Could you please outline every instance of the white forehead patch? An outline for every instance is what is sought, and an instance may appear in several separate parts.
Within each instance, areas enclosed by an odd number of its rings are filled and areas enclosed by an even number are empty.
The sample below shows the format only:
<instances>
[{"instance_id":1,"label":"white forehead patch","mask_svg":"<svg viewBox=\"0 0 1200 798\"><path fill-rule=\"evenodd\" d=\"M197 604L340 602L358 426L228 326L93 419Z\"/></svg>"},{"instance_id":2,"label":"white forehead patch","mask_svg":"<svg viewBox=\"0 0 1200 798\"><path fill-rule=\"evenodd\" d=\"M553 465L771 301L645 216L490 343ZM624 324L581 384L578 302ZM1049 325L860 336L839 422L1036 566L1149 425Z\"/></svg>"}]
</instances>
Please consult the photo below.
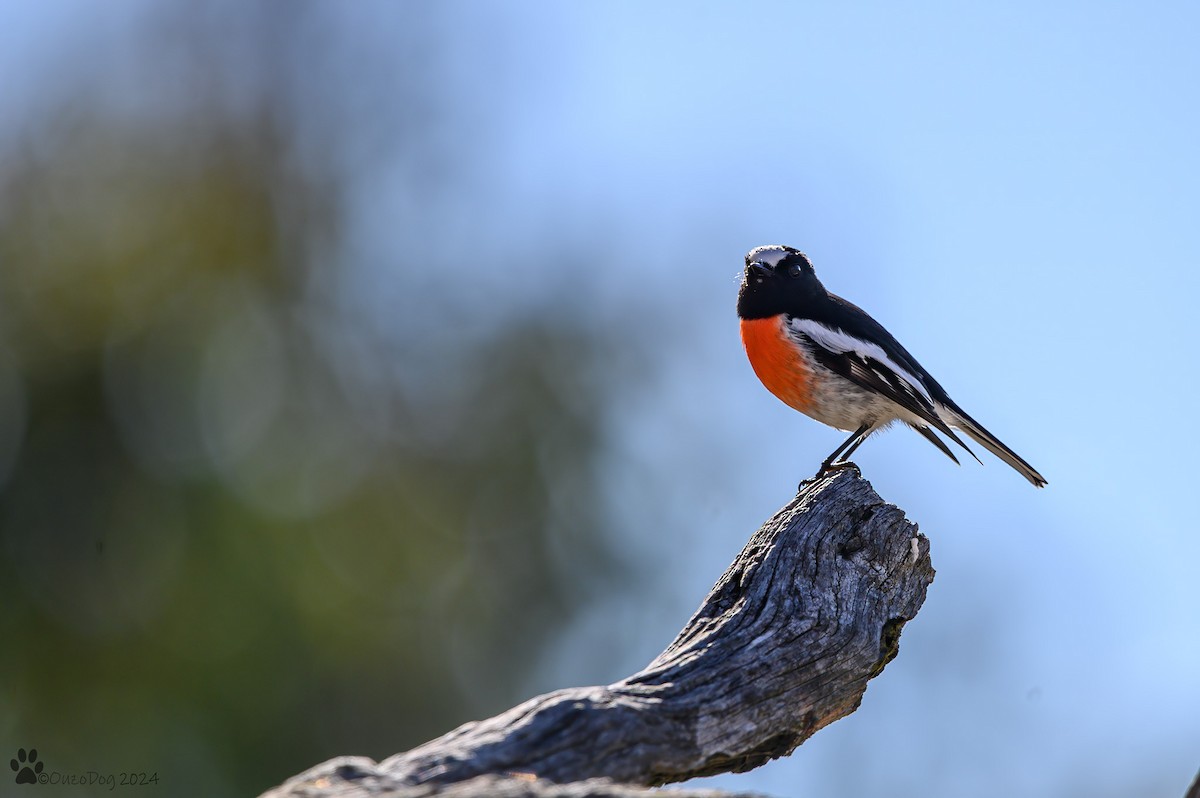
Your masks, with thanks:
<instances>
[{"instance_id":1,"label":"white forehead patch","mask_svg":"<svg viewBox=\"0 0 1200 798\"><path fill-rule=\"evenodd\" d=\"M759 262L771 267L775 267L787 256L792 253L782 245L767 245L754 248L747 254L747 263Z\"/></svg>"}]
</instances>

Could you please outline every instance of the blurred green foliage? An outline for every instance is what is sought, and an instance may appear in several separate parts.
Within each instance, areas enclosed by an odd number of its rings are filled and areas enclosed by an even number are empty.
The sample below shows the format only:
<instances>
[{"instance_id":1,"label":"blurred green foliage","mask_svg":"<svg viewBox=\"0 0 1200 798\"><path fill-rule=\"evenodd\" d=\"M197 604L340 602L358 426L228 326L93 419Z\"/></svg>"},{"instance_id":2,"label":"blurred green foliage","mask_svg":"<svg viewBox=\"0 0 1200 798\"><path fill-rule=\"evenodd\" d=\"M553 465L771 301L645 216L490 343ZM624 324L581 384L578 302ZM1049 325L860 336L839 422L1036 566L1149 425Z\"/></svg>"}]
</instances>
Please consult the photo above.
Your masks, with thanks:
<instances>
[{"instance_id":1,"label":"blurred green foliage","mask_svg":"<svg viewBox=\"0 0 1200 798\"><path fill-rule=\"evenodd\" d=\"M176 75L182 82L166 105L130 111L82 93L49 110L0 155L0 608L0 736L13 746L37 747L49 770L156 771L169 795L253 794L333 754L389 755L522 698L520 679L543 645L614 569L598 530L603 514L592 476L601 448L606 384L593 371L613 343L595 330L525 303L509 314L489 307L492 329L470 341L456 328L468 269L449 272L441 298L415 277L438 264L412 263L398 250L387 291L445 310L377 329L348 298L374 290L347 261L344 164L299 141L281 78L296 52L274 50L265 24L258 73L238 77L263 89L231 103L219 100L241 84L216 75L220 38L209 35ZM435 175L401 188L418 204L431 185L453 194L444 163ZM409 121L411 136L424 136L439 117L426 101ZM176 18L170 36L201 35Z\"/></svg>"}]
</instances>

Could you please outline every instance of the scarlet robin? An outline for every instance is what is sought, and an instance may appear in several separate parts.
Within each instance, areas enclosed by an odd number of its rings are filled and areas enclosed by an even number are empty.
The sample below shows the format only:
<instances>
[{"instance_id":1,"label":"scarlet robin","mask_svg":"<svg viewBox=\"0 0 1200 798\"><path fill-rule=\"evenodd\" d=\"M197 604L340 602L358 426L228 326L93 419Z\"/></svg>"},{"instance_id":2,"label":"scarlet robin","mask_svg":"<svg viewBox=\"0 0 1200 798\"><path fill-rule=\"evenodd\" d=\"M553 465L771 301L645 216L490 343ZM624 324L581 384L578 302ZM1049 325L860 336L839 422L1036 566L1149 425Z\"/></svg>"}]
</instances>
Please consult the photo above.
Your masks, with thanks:
<instances>
[{"instance_id":1,"label":"scarlet robin","mask_svg":"<svg viewBox=\"0 0 1200 798\"><path fill-rule=\"evenodd\" d=\"M781 245L760 246L748 252L737 305L742 340L753 369L766 388L786 404L818 421L853 434L822 463L820 474L841 465L869 435L897 421L909 425L957 463L957 457L935 433L935 429L979 460L954 431L960 430L1020 473L1037 488L1047 483L1036 470L960 408L933 377L879 323L856 305L827 291L816 276L810 259L797 249Z\"/></svg>"}]
</instances>

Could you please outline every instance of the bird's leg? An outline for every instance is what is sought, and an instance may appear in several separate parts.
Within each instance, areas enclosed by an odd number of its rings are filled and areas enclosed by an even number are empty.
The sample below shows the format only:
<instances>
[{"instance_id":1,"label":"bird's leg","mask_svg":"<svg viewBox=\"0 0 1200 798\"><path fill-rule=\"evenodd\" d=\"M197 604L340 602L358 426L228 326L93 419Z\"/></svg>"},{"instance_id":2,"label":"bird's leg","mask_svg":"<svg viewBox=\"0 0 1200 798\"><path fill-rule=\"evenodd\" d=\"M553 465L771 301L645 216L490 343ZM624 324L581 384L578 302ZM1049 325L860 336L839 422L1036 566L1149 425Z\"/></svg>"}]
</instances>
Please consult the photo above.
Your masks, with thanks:
<instances>
[{"instance_id":1,"label":"bird's leg","mask_svg":"<svg viewBox=\"0 0 1200 798\"><path fill-rule=\"evenodd\" d=\"M847 467L854 466L846 460L869 435L873 427L872 423L864 423L853 433L832 453L824 460L816 476L822 476L832 471Z\"/></svg>"},{"instance_id":2,"label":"bird's leg","mask_svg":"<svg viewBox=\"0 0 1200 798\"><path fill-rule=\"evenodd\" d=\"M861 436L842 453L839 459L843 463L847 462L852 453L866 440L873 428L873 425L867 424L859 428L855 434Z\"/></svg>"}]
</instances>

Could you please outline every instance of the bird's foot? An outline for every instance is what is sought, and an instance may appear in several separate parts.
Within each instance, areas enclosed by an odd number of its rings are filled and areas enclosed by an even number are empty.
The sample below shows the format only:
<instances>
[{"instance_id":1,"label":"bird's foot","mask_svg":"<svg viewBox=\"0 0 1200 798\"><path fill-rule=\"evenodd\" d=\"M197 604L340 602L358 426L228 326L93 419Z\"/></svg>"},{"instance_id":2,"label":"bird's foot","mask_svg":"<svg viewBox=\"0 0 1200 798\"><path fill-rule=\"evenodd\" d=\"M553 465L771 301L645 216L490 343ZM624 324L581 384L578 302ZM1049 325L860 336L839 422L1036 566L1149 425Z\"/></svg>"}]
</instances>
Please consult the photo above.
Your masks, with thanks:
<instances>
[{"instance_id":1,"label":"bird's foot","mask_svg":"<svg viewBox=\"0 0 1200 798\"><path fill-rule=\"evenodd\" d=\"M801 481L798 487L798 492L802 492L805 488L814 484L823 478L833 473L848 469L853 469L857 475L861 477L861 470L853 461L843 461L833 462L827 461L822 463L817 473L812 477Z\"/></svg>"},{"instance_id":2,"label":"bird's foot","mask_svg":"<svg viewBox=\"0 0 1200 798\"><path fill-rule=\"evenodd\" d=\"M852 469L861 477L861 470L854 462L846 460L834 462L827 461L823 462L814 479L819 479L835 472L848 469Z\"/></svg>"}]
</instances>

